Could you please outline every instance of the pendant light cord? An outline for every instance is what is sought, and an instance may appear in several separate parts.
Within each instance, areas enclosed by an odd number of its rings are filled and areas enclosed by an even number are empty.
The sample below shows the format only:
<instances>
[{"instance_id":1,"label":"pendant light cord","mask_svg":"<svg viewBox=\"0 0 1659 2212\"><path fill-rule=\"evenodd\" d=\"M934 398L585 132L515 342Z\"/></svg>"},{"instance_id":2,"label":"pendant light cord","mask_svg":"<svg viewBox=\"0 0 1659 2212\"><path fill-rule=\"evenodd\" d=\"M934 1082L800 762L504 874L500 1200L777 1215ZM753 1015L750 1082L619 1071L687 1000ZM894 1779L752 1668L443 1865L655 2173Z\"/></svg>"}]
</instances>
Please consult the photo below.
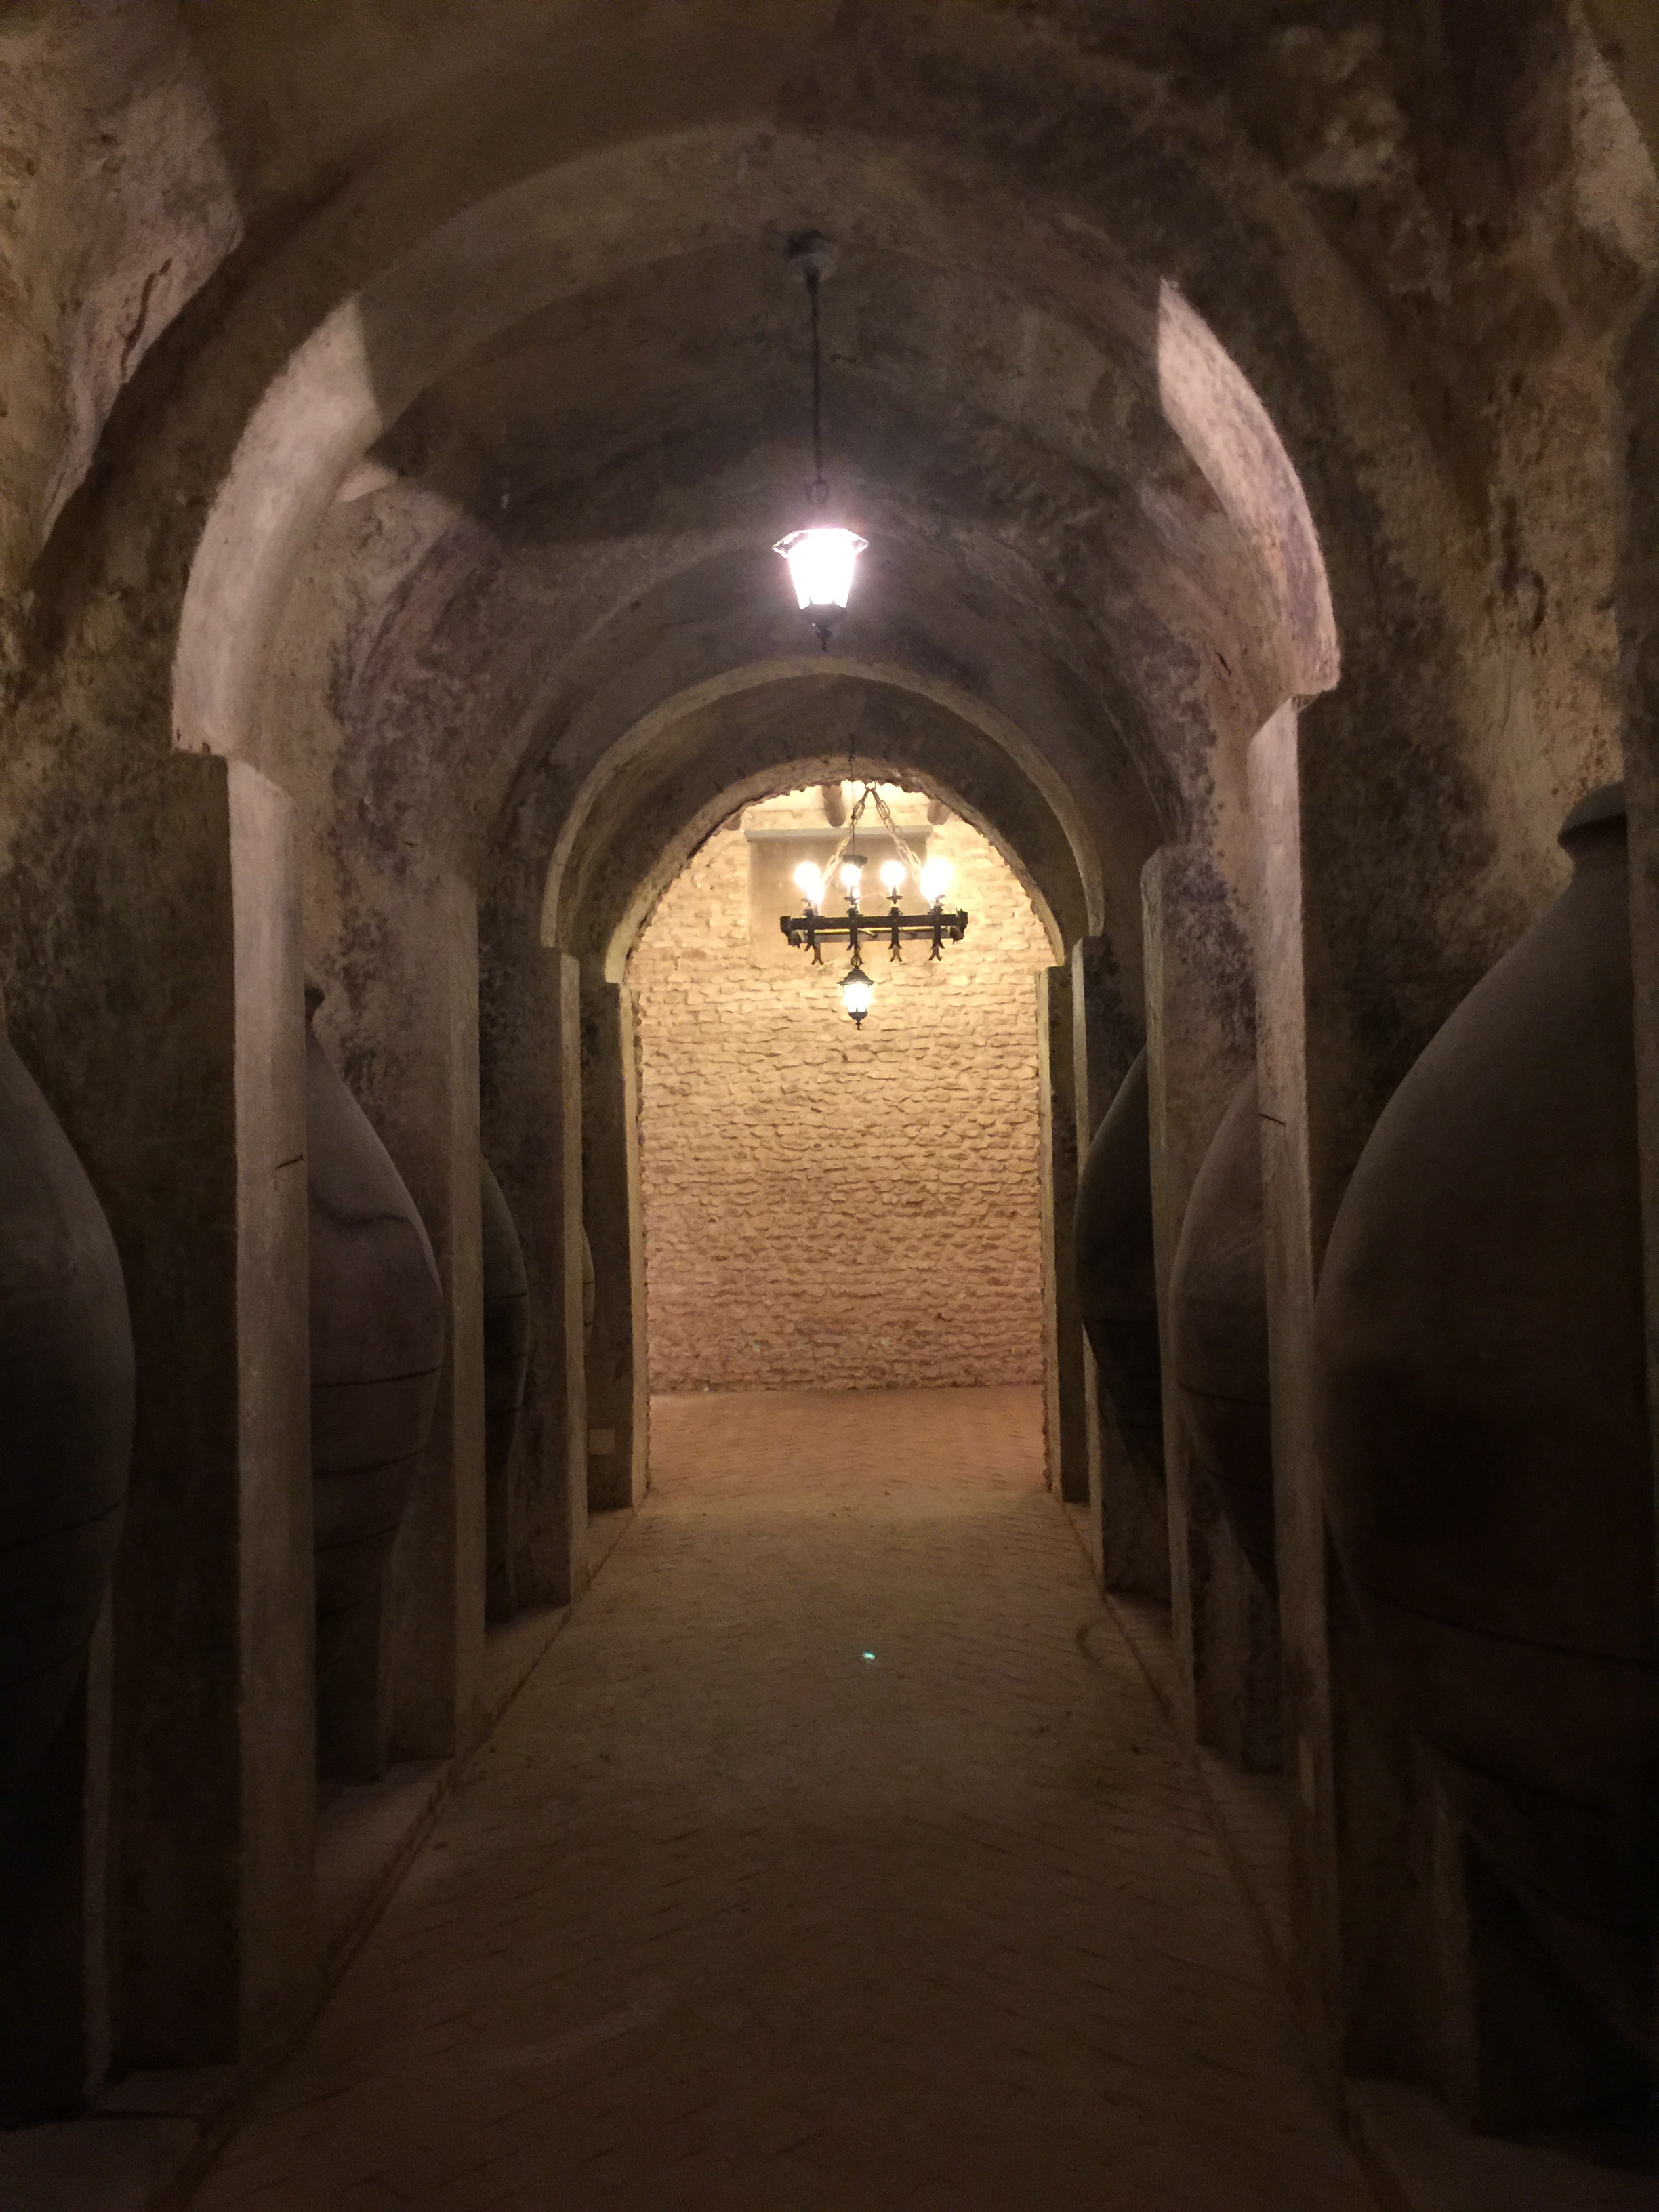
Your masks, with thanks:
<instances>
[{"instance_id":1,"label":"pendant light cord","mask_svg":"<svg viewBox=\"0 0 1659 2212\"><path fill-rule=\"evenodd\" d=\"M822 421L822 380L819 296L820 279L817 269L809 266L804 273L808 297L811 341L811 397L813 455L815 473L811 492L813 503L821 507L827 503L829 488L823 474Z\"/></svg>"}]
</instances>

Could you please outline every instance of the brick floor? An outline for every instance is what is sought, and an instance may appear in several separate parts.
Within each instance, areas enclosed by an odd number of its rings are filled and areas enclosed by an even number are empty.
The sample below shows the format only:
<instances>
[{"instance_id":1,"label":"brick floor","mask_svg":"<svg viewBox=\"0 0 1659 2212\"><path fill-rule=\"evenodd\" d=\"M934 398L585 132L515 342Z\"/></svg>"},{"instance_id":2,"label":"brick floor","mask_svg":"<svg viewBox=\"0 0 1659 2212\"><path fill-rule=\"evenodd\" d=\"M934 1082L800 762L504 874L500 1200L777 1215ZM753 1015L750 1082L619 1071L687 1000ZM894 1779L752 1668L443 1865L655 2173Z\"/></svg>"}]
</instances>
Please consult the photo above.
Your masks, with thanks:
<instances>
[{"instance_id":1,"label":"brick floor","mask_svg":"<svg viewBox=\"0 0 1659 2212\"><path fill-rule=\"evenodd\" d=\"M1027 2212L1079 2205L1128 2212L1371 2212L1376 2204L1314 2091L1291 2025L1156 1702L1096 1597L1064 1514L1042 1488L1036 1394L1017 1390L724 1397L659 1402L653 1497L478 1760L302 2051L258 2102L197 2198L198 2212Z\"/></svg>"}]
</instances>

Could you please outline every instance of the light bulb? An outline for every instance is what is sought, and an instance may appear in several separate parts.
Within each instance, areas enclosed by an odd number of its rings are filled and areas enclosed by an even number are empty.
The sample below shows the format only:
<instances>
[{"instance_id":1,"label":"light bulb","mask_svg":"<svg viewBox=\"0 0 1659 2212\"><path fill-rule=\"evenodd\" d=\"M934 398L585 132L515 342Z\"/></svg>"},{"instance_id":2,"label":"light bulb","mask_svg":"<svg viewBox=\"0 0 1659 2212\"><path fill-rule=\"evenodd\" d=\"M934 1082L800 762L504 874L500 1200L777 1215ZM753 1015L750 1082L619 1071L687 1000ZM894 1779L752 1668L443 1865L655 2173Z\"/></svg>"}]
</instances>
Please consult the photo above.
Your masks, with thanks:
<instances>
[{"instance_id":1,"label":"light bulb","mask_svg":"<svg viewBox=\"0 0 1659 2212\"><path fill-rule=\"evenodd\" d=\"M861 884L863 865L861 861L848 860L842 867L840 872L842 884L849 901L856 902Z\"/></svg>"},{"instance_id":2,"label":"light bulb","mask_svg":"<svg viewBox=\"0 0 1659 2212\"><path fill-rule=\"evenodd\" d=\"M848 604L857 557L866 548L867 540L842 527L817 526L793 532L773 549L787 562L801 611L844 610Z\"/></svg>"},{"instance_id":3,"label":"light bulb","mask_svg":"<svg viewBox=\"0 0 1659 2212\"><path fill-rule=\"evenodd\" d=\"M940 855L929 859L924 865L921 878L921 886L923 896L929 905L939 905L952 880L953 872L951 863Z\"/></svg>"},{"instance_id":4,"label":"light bulb","mask_svg":"<svg viewBox=\"0 0 1659 2212\"><path fill-rule=\"evenodd\" d=\"M870 1012L873 994L873 984L867 973L859 967L854 967L843 979L841 987L847 1011L857 1027Z\"/></svg>"},{"instance_id":5,"label":"light bulb","mask_svg":"<svg viewBox=\"0 0 1659 2212\"><path fill-rule=\"evenodd\" d=\"M793 880L808 906L816 908L822 904L824 888L823 872L817 865L806 860L793 871Z\"/></svg>"},{"instance_id":6,"label":"light bulb","mask_svg":"<svg viewBox=\"0 0 1659 2212\"><path fill-rule=\"evenodd\" d=\"M906 880L907 872L902 863L896 860L890 860L883 864L880 872L880 879L890 897L896 899Z\"/></svg>"}]
</instances>

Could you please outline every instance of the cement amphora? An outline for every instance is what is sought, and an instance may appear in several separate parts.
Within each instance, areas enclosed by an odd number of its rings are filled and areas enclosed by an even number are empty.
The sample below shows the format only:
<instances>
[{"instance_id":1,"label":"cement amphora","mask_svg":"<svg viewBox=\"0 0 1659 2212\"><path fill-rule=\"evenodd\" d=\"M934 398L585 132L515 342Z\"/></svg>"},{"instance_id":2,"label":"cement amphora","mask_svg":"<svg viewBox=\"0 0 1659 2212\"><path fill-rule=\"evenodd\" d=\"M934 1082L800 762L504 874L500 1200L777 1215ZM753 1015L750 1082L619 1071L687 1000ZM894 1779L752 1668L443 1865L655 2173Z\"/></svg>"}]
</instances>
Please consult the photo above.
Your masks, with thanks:
<instances>
[{"instance_id":1,"label":"cement amphora","mask_svg":"<svg viewBox=\"0 0 1659 2212\"><path fill-rule=\"evenodd\" d=\"M123 1520L133 1435L135 1359L122 1271L110 1227L86 1173L41 1091L14 1049L0 1020L0 1829L61 1721L80 1675L110 1579Z\"/></svg>"},{"instance_id":2,"label":"cement amphora","mask_svg":"<svg viewBox=\"0 0 1659 2212\"><path fill-rule=\"evenodd\" d=\"M1249 1563L1269 1595L1278 1591L1259 1105L1255 1073L1233 1094L1191 1191L1173 1266L1170 1290L1171 1352L1182 1412L1198 1463L1213 1483L1224 1513Z\"/></svg>"},{"instance_id":3,"label":"cement amphora","mask_svg":"<svg viewBox=\"0 0 1659 2212\"><path fill-rule=\"evenodd\" d=\"M529 1327L528 1282L518 1230L500 1185L487 1160L481 1161L483 1304L486 1480L493 1486L504 1480L520 1421L528 1363Z\"/></svg>"},{"instance_id":4,"label":"cement amphora","mask_svg":"<svg viewBox=\"0 0 1659 2212\"><path fill-rule=\"evenodd\" d=\"M375 1596L428 1438L444 1344L443 1294L427 1231L386 1150L324 1051L312 1024L324 993L307 984L307 1155L310 1238L312 1456L314 1487L317 1605L321 1616L347 1612Z\"/></svg>"},{"instance_id":5,"label":"cement amphora","mask_svg":"<svg viewBox=\"0 0 1659 2212\"><path fill-rule=\"evenodd\" d=\"M1408 1717L1432 1749L1484 1851L1558 1960L1633 2045L1650 2038L1652 1942L1659 1924L1659 1654L1656 1647L1653 1476L1645 1409L1643 1293L1626 825L1622 791L1613 786L1575 807L1560 832L1575 873L1553 907L1460 1005L1386 1106L1348 1187L1327 1250L1317 1305L1321 1427L1334 1533L1351 1583L1388 1656Z\"/></svg>"}]
</instances>

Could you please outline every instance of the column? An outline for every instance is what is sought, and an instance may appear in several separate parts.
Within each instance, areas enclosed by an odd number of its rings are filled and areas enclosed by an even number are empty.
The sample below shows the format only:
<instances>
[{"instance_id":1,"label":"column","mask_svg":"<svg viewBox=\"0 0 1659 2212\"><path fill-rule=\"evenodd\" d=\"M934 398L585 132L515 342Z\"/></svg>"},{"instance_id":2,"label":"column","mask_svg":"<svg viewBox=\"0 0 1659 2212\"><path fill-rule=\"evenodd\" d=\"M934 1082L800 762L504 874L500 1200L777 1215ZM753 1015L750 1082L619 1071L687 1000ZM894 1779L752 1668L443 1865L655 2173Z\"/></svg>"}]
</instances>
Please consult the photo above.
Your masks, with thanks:
<instances>
[{"instance_id":1,"label":"column","mask_svg":"<svg viewBox=\"0 0 1659 2212\"><path fill-rule=\"evenodd\" d=\"M313 1508L310 1462L308 1223L306 1176L306 1052L300 880L293 802L251 766L227 764L235 954L237 1168L236 1291L241 1537L237 1653L240 1743L240 2048L245 2059L285 2048L309 2016L314 1949L315 1773Z\"/></svg>"},{"instance_id":2,"label":"column","mask_svg":"<svg viewBox=\"0 0 1659 2212\"><path fill-rule=\"evenodd\" d=\"M1045 1436L1048 1484L1067 1504L1088 1504L1090 1443L1085 1370L1085 1344L1076 1285L1073 1225L1078 1174L1077 1077L1073 1048L1073 989L1068 967L1040 970L1036 977L1041 1136L1042 1226L1045 1337Z\"/></svg>"},{"instance_id":3,"label":"column","mask_svg":"<svg viewBox=\"0 0 1659 2212\"><path fill-rule=\"evenodd\" d=\"M1133 1462L1124 1443L1085 1334L1082 1344L1090 1553L1097 1578L1107 1589L1169 1601L1168 1519L1162 1495L1152 1476ZM1108 939L1090 937L1073 945L1072 961L1073 1069L1079 1176L1093 1138L1143 1042L1143 1032L1126 1004L1117 959Z\"/></svg>"},{"instance_id":4,"label":"column","mask_svg":"<svg viewBox=\"0 0 1659 2212\"><path fill-rule=\"evenodd\" d=\"M1322 1483L1314 1420L1313 1320L1317 1252L1310 1126L1302 830L1297 710L1287 702L1262 726L1251 744L1249 773L1258 854L1257 963L1259 1048L1275 1487L1285 1700L1285 1722L1297 1943L1292 1947L1297 1997L1312 2049L1333 2084L1340 2073L1343 2039L1341 1915Z\"/></svg>"},{"instance_id":5,"label":"column","mask_svg":"<svg viewBox=\"0 0 1659 2212\"><path fill-rule=\"evenodd\" d=\"M125 1277L137 1356L137 1406L129 1508L106 1619L85 1682L38 1784L48 1796L27 1824L41 1883L23 1956L0 1935L0 1955L39 1978L12 2014L34 2048L7 2054L8 2074L33 2066L23 2101L37 2112L69 2109L111 2057L118 2069L231 2063L277 2045L307 2014L313 1988L310 1503L305 1250L303 1018L291 811L282 793L240 763L143 750L124 727L76 810L18 824L4 896L8 1001L13 1038L57 1110L111 1220ZM8 1908L23 1907L23 1886L7 1883Z\"/></svg>"},{"instance_id":6,"label":"column","mask_svg":"<svg viewBox=\"0 0 1659 2212\"><path fill-rule=\"evenodd\" d=\"M1170 1355L1169 1294L1176 1249L1194 1182L1229 1100L1249 1070L1253 1046L1247 975L1241 989L1241 952L1217 927L1216 915L1230 911L1230 896L1202 848L1170 846L1154 855L1143 872L1151 1137L1155 1244L1163 1365L1164 1447L1172 1620L1182 1720L1190 1735L1246 1765L1258 1764L1261 1691L1261 1644L1272 1631L1257 1585L1188 1445Z\"/></svg>"},{"instance_id":7,"label":"column","mask_svg":"<svg viewBox=\"0 0 1659 2212\"><path fill-rule=\"evenodd\" d=\"M588 1499L593 1510L639 1504L647 1489L649 1406L641 1188L640 1174L638 1070L634 1006L627 986L584 978L582 1006L582 1176L586 1225L593 1255L597 1307L587 1352Z\"/></svg>"},{"instance_id":8,"label":"column","mask_svg":"<svg viewBox=\"0 0 1659 2212\"><path fill-rule=\"evenodd\" d=\"M518 1455L519 1477L514 1513L514 1594L519 1605L566 1605L586 1586L587 1496L586 1351L582 1304L582 1093L580 967L573 957L528 941L497 950L505 969L495 987L513 1009L494 1033L489 1127L489 1157L519 1229L530 1291L530 1359Z\"/></svg>"}]
</instances>

